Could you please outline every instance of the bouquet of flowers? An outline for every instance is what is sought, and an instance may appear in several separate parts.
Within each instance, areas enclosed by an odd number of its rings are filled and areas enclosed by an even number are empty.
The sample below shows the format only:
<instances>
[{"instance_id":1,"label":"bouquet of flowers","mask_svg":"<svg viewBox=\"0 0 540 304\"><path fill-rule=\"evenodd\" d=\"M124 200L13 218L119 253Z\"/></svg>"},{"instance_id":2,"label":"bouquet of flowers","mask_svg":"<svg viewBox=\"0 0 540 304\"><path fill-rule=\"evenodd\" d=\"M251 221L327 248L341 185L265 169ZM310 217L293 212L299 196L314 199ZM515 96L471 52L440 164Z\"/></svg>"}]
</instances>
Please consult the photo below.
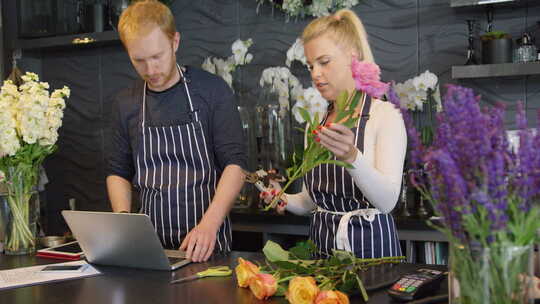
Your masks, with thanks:
<instances>
[{"instance_id":1,"label":"bouquet of flowers","mask_svg":"<svg viewBox=\"0 0 540 304\"><path fill-rule=\"evenodd\" d=\"M38 180L38 169L45 158L56 150L55 144L58 138L58 130L62 123L63 111L65 107L64 99L69 97L70 91L68 87L56 90L49 94L49 83L39 81L38 75L29 72L22 76L22 84L18 87L10 80L6 80L0 90L0 183L4 184L7 189L7 198L11 216L6 237L6 253L13 253L31 251L35 250L35 237L29 226L30 207L29 202Z\"/></svg>"},{"instance_id":2,"label":"bouquet of flowers","mask_svg":"<svg viewBox=\"0 0 540 304\"><path fill-rule=\"evenodd\" d=\"M242 258L238 258L238 265L235 269L238 287L249 288L257 299L263 300L273 296L285 296L290 304L319 304L326 303L349 304L349 294L360 291L364 301L368 301L368 295L360 277L360 273L375 265L398 263L404 260L404 257L391 257L372 259L365 259L357 258L349 252L334 250L333 255L326 259L311 259L316 250L315 244L309 241L299 243L287 251L272 241L268 241L262 250L266 259L265 264L259 266Z\"/></svg>"},{"instance_id":3,"label":"bouquet of flowers","mask_svg":"<svg viewBox=\"0 0 540 304\"><path fill-rule=\"evenodd\" d=\"M411 149L410 162L412 171L411 182L434 207L441 219L441 225L436 225L450 240L451 272L459 283L461 303L522 303L527 296L525 284L531 247L537 240L537 231L540 227L540 213L538 203L540 199L540 133L529 130L523 109L519 109L517 119L520 146L515 150L510 147L504 125L504 109L500 106L481 109L479 103L480 97L475 95L471 89L450 85L444 100L444 110L437 114L438 127L431 147L424 146L406 108L401 108L407 127ZM395 92L390 92L390 99L398 108L401 103Z\"/></svg>"},{"instance_id":4,"label":"bouquet of flowers","mask_svg":"<svg viewBox=\"0 0 540 304\"><path fill-rule=\"evenodd\" d=\"M202 65L202 69L214 74L218 75L224 79L230 87L234 90L233 85L233 78L232 74L236 69L238 67L247 64L251 62L253 58L252 54L248 53L248 49L252 46L253 42L252 39L243 40L237 39L232 45L231 47L233 55L232 55L225 59L214 57L209 57L205 59Z\"/></svg>"}]
</instances>

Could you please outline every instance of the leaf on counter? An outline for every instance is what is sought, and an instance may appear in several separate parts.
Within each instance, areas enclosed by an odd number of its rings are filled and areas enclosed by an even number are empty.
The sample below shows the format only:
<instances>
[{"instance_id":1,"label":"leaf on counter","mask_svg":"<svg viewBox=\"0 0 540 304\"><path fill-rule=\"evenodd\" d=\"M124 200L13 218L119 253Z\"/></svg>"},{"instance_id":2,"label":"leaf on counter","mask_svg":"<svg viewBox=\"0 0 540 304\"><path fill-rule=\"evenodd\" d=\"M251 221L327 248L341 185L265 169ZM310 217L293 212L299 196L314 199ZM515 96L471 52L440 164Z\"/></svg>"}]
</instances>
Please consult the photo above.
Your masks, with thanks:
<instances>
[{"instance_id":1,"label":"leaf on counter","mask_svg":"<svg viewBox=\"0 0 540 304\"><path fill-rule=\"evenodd\" d=\"M298 243L293 247L289 249L290 254L294 255L295 258L302 260L307 260L312 258L314 253L316 252L316 245L311 240L307 240L307 241Z\"/></svg>"},{"instance_id":2,"label":"leaf on counter","mask_svg":"<svg viewBox=\"0 0 540 304\"><path fill-rule=\"evenodd\" d=\"M262 251L263 251L264 254L267 260L271 262L282 261L288 261L289 259L289 252L285 250L278 244L272 241L267 241Z\"/></svg>"},{"instance_id":3,"label":"leaf on counter","mask_svg":"<svg viewBox=\"0 0 540 304\"><path fill-rule=\"evenodd\" d=\"M302 273L309 274L310 270L307 268L301 265L301 261L295 261L297 262L291 261L274 261L276 262L272 262L281 269L286 270L292 270L296 273Z\"/></svg>"}]
</instances>

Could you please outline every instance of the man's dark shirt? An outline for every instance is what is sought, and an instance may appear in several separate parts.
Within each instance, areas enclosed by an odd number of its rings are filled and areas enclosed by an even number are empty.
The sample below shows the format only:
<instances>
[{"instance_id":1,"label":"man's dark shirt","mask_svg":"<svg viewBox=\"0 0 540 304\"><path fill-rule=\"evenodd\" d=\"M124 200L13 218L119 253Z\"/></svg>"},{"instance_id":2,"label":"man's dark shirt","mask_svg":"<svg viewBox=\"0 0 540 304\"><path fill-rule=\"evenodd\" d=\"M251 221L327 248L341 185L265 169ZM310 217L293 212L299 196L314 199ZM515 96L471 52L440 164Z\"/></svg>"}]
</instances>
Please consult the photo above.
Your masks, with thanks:
<instances>
[{"instance_id":1,"label":"man's dark shirt","mask_svg":"<svg viewBox=\"0 0 540 304\"><path fill-rule=\"evenodd\" d=\"M217 76L192 67L187 67L185 74L194 109L196 110L203 127L209 154L213 155L219 175L227 165L235 164L247 169L247 159L245 141L242 133L240 116L235 105L234 96L231 90L223 80ZM112 112L112 136L108 150L108 165L107 175L116 175L133 182L135 173L136 153L142 140L141 126L142 112L142 97L144 82L140 79L130 88L121 91L115 97ZM190 122L190 109L183 79L170 88L161 92L153 92L147 88L146 101L146 126L160 127L184 124Z\"/></svg>"}]
</instances>

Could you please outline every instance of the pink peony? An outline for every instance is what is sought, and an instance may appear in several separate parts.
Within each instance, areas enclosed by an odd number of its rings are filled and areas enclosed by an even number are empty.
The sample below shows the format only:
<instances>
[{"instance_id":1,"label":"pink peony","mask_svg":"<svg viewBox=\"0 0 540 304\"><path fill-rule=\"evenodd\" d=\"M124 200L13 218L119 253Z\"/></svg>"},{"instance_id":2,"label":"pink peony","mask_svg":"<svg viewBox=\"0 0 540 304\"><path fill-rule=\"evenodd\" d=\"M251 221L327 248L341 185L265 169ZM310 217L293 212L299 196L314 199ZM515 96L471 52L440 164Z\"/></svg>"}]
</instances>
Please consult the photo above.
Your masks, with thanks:
<instances>
[{"instance_id":1,"label":"pink peony","mask_svg":"<svg viewBox=\"0 0 540 304\"><path fill-rule=\"evenodd\" d=\"M364 91L369 95L373 97L379 98L385 94L389 88L389 84L380 81L380 70L379 66L373 63L362 61L358 61L356 57L353 57L351 65L352 76L355 81L355 86L357 90Z\"/></svg>"}]
</instances>

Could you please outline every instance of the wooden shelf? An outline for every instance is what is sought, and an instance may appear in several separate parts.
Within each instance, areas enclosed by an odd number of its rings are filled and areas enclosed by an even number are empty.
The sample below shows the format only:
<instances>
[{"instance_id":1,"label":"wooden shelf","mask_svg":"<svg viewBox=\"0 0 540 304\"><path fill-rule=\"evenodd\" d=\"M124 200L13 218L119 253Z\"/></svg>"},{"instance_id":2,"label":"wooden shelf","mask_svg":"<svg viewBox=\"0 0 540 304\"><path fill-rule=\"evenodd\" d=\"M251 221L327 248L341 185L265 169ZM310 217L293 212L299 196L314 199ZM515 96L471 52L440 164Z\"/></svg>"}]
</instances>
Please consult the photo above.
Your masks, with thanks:
<instances>
[{"instance_id":1,"label":"wooden shelf","mask_svg":"<svg viewBox=\"0 0 540 304\"><path fill-rule=\"evenodd\" d=\"M452 66L452 79L479 78L498 77L515 76L540 75L540 61L535 62L521 63L488 64L482 65Z\"/></svg>"},{"instance_id":2,"label":"wooden shelf","mask_svg":"<svg viewBox=\"0 0 540 304\"><path fill-rule=\"evenodd\" d=\"M31 39L16 39L15 48L24 49L53 48L61 47L84 46L100 45L102 44L119 42L119 37L117 31L103 31L105 32L85 33L70 35L48 37Z\"/></svg>"},{"instance_id":3,"label":"wooden shelf","mask_svg":"<svg viewBox=\"0 0 540 304\"><path fill-rule=\"evenodd\" d=\"M475 6L482 5L498 4L505 3L513 2L517 2L520 0L451 0L450 3L451 7Z\"/></svg>"}]
</instances>

